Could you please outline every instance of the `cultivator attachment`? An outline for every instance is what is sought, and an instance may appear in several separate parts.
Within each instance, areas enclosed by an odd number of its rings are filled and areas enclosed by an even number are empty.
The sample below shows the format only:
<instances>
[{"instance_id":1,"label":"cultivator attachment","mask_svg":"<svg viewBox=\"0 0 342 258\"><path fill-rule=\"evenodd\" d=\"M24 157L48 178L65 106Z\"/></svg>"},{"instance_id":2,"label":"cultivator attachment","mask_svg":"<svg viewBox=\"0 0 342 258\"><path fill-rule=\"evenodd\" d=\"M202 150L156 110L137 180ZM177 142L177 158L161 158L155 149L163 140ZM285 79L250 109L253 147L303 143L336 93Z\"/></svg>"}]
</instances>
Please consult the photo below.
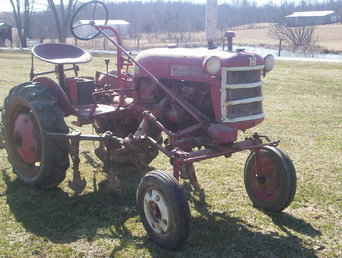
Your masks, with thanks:
<instances>
[{"instance_id":1,"label":"cultivator attachment","mask_svg":"<svg viewBox=\"0 0 342 258\"><path fill-rule=\"evenodd\" d=\"M86 180L80 176L79 165L80 161L79 154L80 141L96 141L100 142L100 147L95 150L95 153L104 164L103 168L106 173L108 186L112 191L120 191L120 182L114 170L114 164L121 163L125 161L135 166L139 170L145 170L147 165L145 164L150 162L151 155L156 152L158 153L158 149L154 148L153 147L145 136L139 136L129 135L128 137L122 138L114 136L111 132L107 131L101 135L82 135L78 130L67 134L55 133L45 133L49 137L57 137L68 141L69 151L73 165L72 167L73 171L73 178L69 181L68 185L76 194L80 194L86 188Z\"/></svg>"},{"instance_id":2,"label":"cultivator attachment","mask_svg":"<svg viewBox=\"0 0 342 258\"><path fill-rule=\"evenodd\" d=\"M86 180L81 178L79 168L80 159L79 156L79 149L80 141L79 136L82 134L79 132L75 132L77 133L73 133L74 137L70 138L69 147L69 151L73 164L73 180L68 182L68 186L76 193L74 194L80 194L85 189L86 185Z\"/></svg>"}]
</instances>

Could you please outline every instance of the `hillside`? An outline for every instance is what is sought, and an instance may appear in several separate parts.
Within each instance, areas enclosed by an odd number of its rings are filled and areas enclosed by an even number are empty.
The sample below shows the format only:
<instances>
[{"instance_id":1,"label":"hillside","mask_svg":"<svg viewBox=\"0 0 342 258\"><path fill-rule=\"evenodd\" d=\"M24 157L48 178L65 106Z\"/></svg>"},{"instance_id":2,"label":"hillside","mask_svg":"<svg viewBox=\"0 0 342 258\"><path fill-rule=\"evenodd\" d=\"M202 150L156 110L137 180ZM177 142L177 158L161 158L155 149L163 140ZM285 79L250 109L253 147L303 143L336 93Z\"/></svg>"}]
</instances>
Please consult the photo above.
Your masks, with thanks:
<instances>
[{"instance_id":1,"label":"hillside","mask_svg":"<svg viewBox=\"0 0 342 258\"><path fill-rule=\"evenodd\" d=\"M237 36L234 41L238 44L263 45L263 44L270 45L277 45L278 43L277 39L272 39L268 32L271 25L271 23L264 23L260 24L257 24L240 26L232 29L236 31ZM330 51L335 51L342 52L342 24L329 24L327 25L321 25L316 27L316 32L315 36L317 40L317 44L323 49L326 49Z\"/></svg>"}]
</instances>

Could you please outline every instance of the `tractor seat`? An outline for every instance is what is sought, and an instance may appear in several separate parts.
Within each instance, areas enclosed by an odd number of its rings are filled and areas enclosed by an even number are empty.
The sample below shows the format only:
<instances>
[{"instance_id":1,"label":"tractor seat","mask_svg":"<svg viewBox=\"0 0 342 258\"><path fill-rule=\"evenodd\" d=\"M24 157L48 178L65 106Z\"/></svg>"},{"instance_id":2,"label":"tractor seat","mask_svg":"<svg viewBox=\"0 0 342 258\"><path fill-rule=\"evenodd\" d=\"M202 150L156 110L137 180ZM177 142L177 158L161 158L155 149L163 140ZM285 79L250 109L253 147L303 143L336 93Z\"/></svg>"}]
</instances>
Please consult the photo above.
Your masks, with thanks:
<instances>
[{"instance_id":1,"label":"tractor seat","mask_svg":"<svg viewBox=\"0 0 342 258\"><path fill-rule=\"evenodd\" d=\"M33 55L37 57L43 61L54 64L77 64L90 62L92 58L91 54L84 50L75 46L66 44L48 43L46 44L42 44L35 46L32 50Z\"/></svg>"}]
</instances>

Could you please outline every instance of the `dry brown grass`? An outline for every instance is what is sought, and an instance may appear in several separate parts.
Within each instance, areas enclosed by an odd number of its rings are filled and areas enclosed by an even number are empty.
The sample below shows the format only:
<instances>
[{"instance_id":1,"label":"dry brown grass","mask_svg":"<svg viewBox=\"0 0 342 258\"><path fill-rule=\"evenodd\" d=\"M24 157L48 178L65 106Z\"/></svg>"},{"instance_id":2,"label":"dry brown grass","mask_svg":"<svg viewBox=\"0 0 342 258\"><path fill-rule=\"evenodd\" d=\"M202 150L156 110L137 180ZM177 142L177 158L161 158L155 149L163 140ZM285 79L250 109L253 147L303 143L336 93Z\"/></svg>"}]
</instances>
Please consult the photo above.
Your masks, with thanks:
<instances>
[{"instance_id":1,"label":"dry brown grass","mask_svg":"<svg viewBox=\"0 0 342 258\"><path fill-rule=\"evenodd\" d=\"M247 26L242 27L238 27L236 31L237 35L235 41L237 44L241 44L262 45L260 44L269 45L277 45L278 41L270 36L269 29L272 24L261 24L259 27L257 24L255 28L250 28ZM322 48L332 51L337 51L342 52L342 24L330 24L328 25L321 25L316 27L315 36L317 41L317 45Z\"/></svg>"}]
</instances>

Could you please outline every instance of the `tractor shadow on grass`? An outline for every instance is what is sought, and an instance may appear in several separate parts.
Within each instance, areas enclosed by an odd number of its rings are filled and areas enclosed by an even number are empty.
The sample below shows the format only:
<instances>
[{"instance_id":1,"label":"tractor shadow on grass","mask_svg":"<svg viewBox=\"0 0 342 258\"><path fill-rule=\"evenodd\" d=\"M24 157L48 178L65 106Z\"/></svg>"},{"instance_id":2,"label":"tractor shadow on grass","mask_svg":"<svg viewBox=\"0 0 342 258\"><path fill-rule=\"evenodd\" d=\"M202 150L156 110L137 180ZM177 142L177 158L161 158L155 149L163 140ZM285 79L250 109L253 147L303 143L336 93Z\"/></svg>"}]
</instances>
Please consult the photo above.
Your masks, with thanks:
<instances>
[{"instance_id":1,"label":"tractor shadow on grass","mask_svg":"<svg viewBox=\"0 0 342 258\"><path fill-rule=\"evenodd\" d=\"M7 199L7 203L17 222L23 226L26 231L53 243L58 244L67 244L75 242L79 240L84 240L85 249L89 248L89 244L99 239L118 240L119 242L111 251L112 257L129 246L134 245L139 249L147 249L153 257L158 257L165 252L149 240L147 234L143 233L138 236L127 227L127 220L130 220L130 224L139 228L138 231L145 232L137 212L135 200L136 190L142 175L147 171L139 172L131 167L124 168L119 172L122 188L122 194L103 192L99 186L99 191L88 192L78 196L71 195L60 188L46 191L37 189L23 184L19 179L14 179L8 174L13 174L9 168L5 169L1 169L3 180L7 186L7 190L3 194ZM85 155L86 163L90 164L94 168L99 168L100 164L95 161L89 156ZM153 167L149 167L148 171L153 170Z\"/></svg>"},{"instance_id":2,"label":"tractor shadow on grass","mask_svg":"<svg viewBox=\"0 0 342 258\"><path fill-rule=\"evenodd\" d=\"M124 192L120 194L112 192L110 193L102 191L87 192L78 196L65 192L60 188L46 191L37 189L24 184L17 179L11 179L8 174L11 171L3 169L2 172L4 181L7 185L7 203L17 222L21 224L27 231L56 243L68 243L83 239L90 241L94 240L95 236L113 238L117 233L109 233L117 231L124 234L124 224L127 218L137 217L137 213L135 207L135 193L140 177L123 177L121 182L124 186ZM110 232L104 234L97 232Z\"/></svg>"},{"instance_id":3,"label":"tractor shadow on grass","mask_svg":"<svg viewBox=\"0 0 342 258\"><path fill-rule=\"evenodd\" d=\"M189 202L194 210L201 214L192 219L192 230L190 236L189 243L196 243L196 249L192 249L191 255L196 256L200 256L204 253L211 254L208 256L221 257L319 257L315 249L305 246L304 240L291 233L291 230L312 237L321 235L321 232L315 229L308 223L301 219L297 218L285 213L275 214L267 214L272 220L285 234L280 234L274 231L265 231L262 227L257 224L252 224L238 217L234 217L232 210L232 214L225 212L215 212L213 207L208 204L205 199L205 192L199 191L200 192L188 194ZM187 249L192 247L185 247Z\"/></svg>"},{"instance_id":4,"label":"tractor shadow on grass","mask_svg":"<svg viewBox=\"0 0 342 258\"><path fill-rule=\"evenodd\" d=\"M86 244L99 239L118 240L110 254L113 258L133 245L137 249L146 249L152 257L196 257L200 256L219 257L317 257L315 250L305 247L302 239L294 235L289 231L282 228L289 228L302 233L306 233L310 236L319 235L319 231L313 229L311 225L287 214L283 214L272 217L273 222L282 229L285 235L274 232L266 232L257 225L252 225L245 221L226 212L216 212L206 201L204 192L197 193L186 190L191 207L200 214L192 218L190 237L186 244L176 252L171 252L160 248L149 240L146 233L136 233L144 230L135 207L135 193L140 177L133 177L129 175L121 177L122 184L127 185L124 195L110 194L99 191L86 193L80 196L71 196L60 188L50 191L41 191L25 185L19 181L11 179L8 175L9 171L3 168L3 177L7 187L6 195L8 204L17 221L29 232L57 244L71 243L84 238ZM132 232L131 227L137 227Z\"/></svg>"},{"instance_id":5,"label":"tractor shadow on grass","mask_svg":"<svg viewBox=\"0 0 342 258\"><path fill-rule=\"evenodd\" d=\"M290 229L299 233L312 237L320 236L321 232L317 230L310 224L304 221L303 219L297 218L291 215L284 212L280 213L269 213L265 212L265 214L269 216L272 220L274 224L278 226L283 232L289 235L291 235Z\"/></svg>"}]
</instances>

